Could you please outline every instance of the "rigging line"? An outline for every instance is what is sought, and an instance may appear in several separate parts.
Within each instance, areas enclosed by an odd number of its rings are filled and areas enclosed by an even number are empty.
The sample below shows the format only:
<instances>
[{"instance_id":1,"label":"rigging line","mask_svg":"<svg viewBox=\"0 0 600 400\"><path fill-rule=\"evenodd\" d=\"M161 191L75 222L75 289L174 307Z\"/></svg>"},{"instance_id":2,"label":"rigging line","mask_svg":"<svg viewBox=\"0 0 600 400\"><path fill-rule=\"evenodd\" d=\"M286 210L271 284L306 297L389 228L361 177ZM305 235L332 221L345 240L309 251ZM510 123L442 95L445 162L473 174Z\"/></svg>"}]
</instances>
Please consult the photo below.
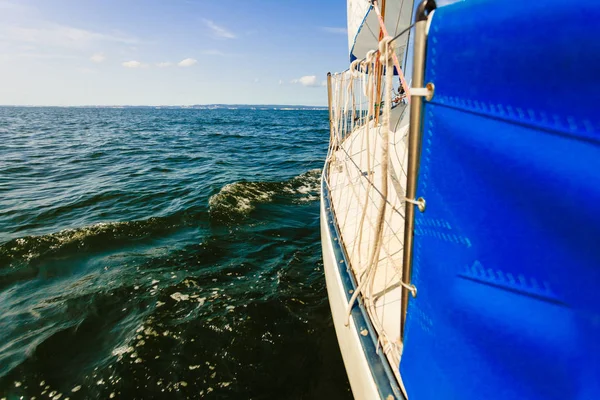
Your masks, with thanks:
<instances>
[{"instance_id":1,"label":"rigging line","mask_svg":"<svg viewBox=\"0 0 600 400\"><path fill-rule=\"evenodd\" d=\"M404 107L401 114L398 119L394 128L395 133L398 129L398 127L402 121L404 116L406 112L407 107Z\"/></svg>"},{"instance_id":2,"label":"rigging line","mask_svg":"<svg viewBox=\"0 0 600 400\"><path fill-rule=\"evenodd\" d=\"M390 145L389 141L392 93L393 79L392 54L394 54L390 41L384 42L386 70L385 83L386 92L385 93L385 106L383 112L383 140L385 144L382 149L382 180L381 185L387 201L388 185L390 175L388 171L393 169L393 165L390 169L389 149ZM385 247L384 244L385 237L384 233L385 229L385 207L383 207L378 218L380 234L379 235L379 253L373 261L378 266L381 253L381 247ZM376 274L375 272L370 283L369 292L369 298L374 291ZM387 282L388 272L387 264L384 268L384 282ZM382 326L385 319L385 306L381 311L381 318ZM376 312L376 300L371 298L372 306ZM389 248L391 241L391 237L387 243ZM389 266L389 257L385 261ZM387 352L382 345L382 350L387 353Z\"/></svg>"},{"instance_id":3,"label":"rigging line","mask_svg":"<svg viewBox=\"0 0 600 400\"><path fill-rule=\"evenodd\" d=\"M352 76L347 79L346 80L346 76L341 76L339 80L339 86L344 86L347 85L347 90L343 91L340 87L339 93L340 97L339 102L344 104L343 106L339 106L337 115L339 119L338 123L340 132L342 137L346 139L348 135L348 127L351 131L355 131L352 126L354 121L348 121L349 114L348 105L348 98L350 94L355 95L349 90L352 86L353 77ZM374 292L373 287L373 281L375 277L376 271L374 268L370 274L372 276L366 276L364 279L364 285L370 285L371 289L366 291L366 297L364 298L365 304L368 310L370 315L378 317L378 313L374 309L376 306L376 304L379 300L375 298L371 298ZM384 352L392 357L394 356L397 349L393 348L394 344L395 343L389 342L387 333L380 324L375 322L380 322L378 318L374 318L374 324L374 325L379 336L378 341L383 345L382 347ZM390 225L387 219L383 222L387 231L388 228L391 234L384 240L388 242L387 246L383 242L380 249L383 253L387 255L387 259L383 262L379 256L377 264L379 268L382 261L385 265L389 265L391 259L387 247L389 247L393 236L397 238L397 234L394 230ZM370 192L374 188L385 201L380 205L384 206L383 210L385 213L385 204L391 204L387 197L382 194L369 179L366 179L366 182L370 182L368 188L372 189L367 191L367 196L372 205L377 209L377 202L372 196ZM353 177L352 179L348 179L349 184L353 190L354 197L358 197L354 189L354 186L358 186L354 181ZM356 164L353 157L348 157L347 159L351 160L359 172L362 172L361 168ZM361 175L357 176L359 185L364 187L365 183L360 177L365 175ZM387 113L388 119L390 113L389 108L391 104L389 98L387 102ZM387 76L391 78L391 66L388 64L388 72ZM385 270L386 274L386 278L384 281L387 283L383 286L388 286L389 282L387 282L387 274L388 270L386 266ZM348 156L348 151L346 150L346 146L341 146L345 154ZM389 53L391 49L387 48L385 52L388 56L388 62L389 64ZM370 228L374 228L371 220L369 218L368 223L372 227ZM394 268L395 273L393 274L400 276L396 268ZM345 168L347 177L350 178L348 175L349 172L348 168ZM351 138L352 143L356 138L354 134ZM327 178L325 181L328 187L330 187L330 185ZM353 106L352 112L353 114L355 105L353 102L352 106ZM368 106L368 111L372 112L371 108L372 107ZM396 208L392 206L389 209L390 211ZM372 126L374 130L377 131L376 126ZM402 214L397 211L401 218L403 217ZM385 84L388 88L392 85L389 84ZM369 156L370 152L367 151L366 155ZM368 133L369 123L366 128ZM343 101L342 98L346 98L346 102ZM386 318L382 315L382 321ZM353 247L353 254L354 252L355 246L351 246ZM403 115L406 109L402 110ZM360 254L360 244L358 248ZM370 229L368 234L372 233ZM376 138L380 135L376 135L375 138ZM377 242L381 241L382 237ZM391 356L390 353L395 353ZM398 241L401 242L399 238L398 237ZM359 201L359 207L360 205L360 199ZM350 200L350 197L347 198ZM385 92L389 95L389 93ZM372 96L372 92L370 95ZM368 138L368 134L366 137ZM344 180L342 177L342 181ZM345 82L350 81L347 83ZM389 123L388 128L389 130Z\"/></svg>"},{"instance_id":4,"label":"rigging line","mask_svg":"<svg viewBox=\"0 0 600 400\"><path fill-rule=\"evenodd\" d=\"M350 265L347 265L352 271L357 279L358 284L349 303L348 311L350 311L358 296L362 294L363 301L368 310L370 315L378 317L379 316L375 309L375 303L370 300L372 292L372 288L368 293L362 290L374 277L377 272L379 265L383 261L379 256L375 264L369 263L359 275L360 267L358 271L355 270L356 266L352 267L352 259L348 260ZM373 322L378 336L388 336L384 326L380 322L376 317ZM389 251L384 246L380 248L385 254L384 260L388 261L391 257ZM397 274L401 281L400 271L393 267L395 277ZM374 232L376 228L371 220L367 221ZM392 281L385 280L384 291ZM349 313L347 316L346 326L349 322ZM390 228L391 232L396 236L394 231Z\"/></svg>"},{"instance_id":5,"label":"rigging line","mask_svg":"<svg viewBox=\"0 0 600 400\"><path fill-rule=\"evenodd\" d=\"M402 160L400 164L400 170L403 180L406 180L407 175L407 171L405 170L405 166L403 161L406 158L407 154L407 147L404 143L403 146L402 156L401 158L399 153L398 155L398 147L399 146L395 145L395 153L398 160Z\"/></svg>"},{"instance_id":6,"label":"rigging line","mask_svg":"<svg viewBox=\"0 0 600 400\"><path fill-rule=\"evenodd\" d=\"M365 93L368 93L367 98L367 113L366 118L369 119L373 111L372 105L373 101L372 95L373 93L373 75L374 69L367 70L367 77L366 81L367 87ZM359 234L358 248L359 260L362 259L361 254L364 221L366 217L367 209L367 201L362 209L361 218L358 227L360 233ZM369 129L369 124L368 120L365 129L365 133L364 137L366 141L366 153L367 171L371 170ZM368 200L370 197L370 187L364 189ZM363 181L359 180L361 186ZM362 65L363 61L358 64ZM369 240L370 238L370 231L369 233Z\"/></svg>"},{"instance_id":7,"label":"rigging line","mask_svg":"<svg viewBox=\"0 0 600 400\"><path fill-rule=\"evenodd\" d=\"M375 202L375 200L370 193L370 189L374 189L381 194L377 188L367 179L364 179L369 183L368 187L365 187L365 182L361 179L357 180L363 187L366 191L366 194L377 211L379 209ZM393 228L387 219L385 222L393 236L395 236L400 243L403 240L399 238ZM385 201L390 205L392 210L396 211L403 220L405 215L402 215L398 208L393 205L390 201ZM336 187L331 187L328 182L328 186L332 191L337 190L337 184ZM372 228L374 224L369 220L369 224ZM354 185L352 182L344 186ZM360 174L358 178L364 177L365 176ZM386 248L382 249L387 253ZM343 163L347 165L347 161ZM353 161L351 157L350 156L350 160ZM359 167L358 169L360 172L361 170ZM346 152L347 156L349 154ZM365 201L365 206L367 203ZM398 199L399 201L403 200ZM344 147L340 146L342 148Z\"/></svg>"},{"instance_id":8,"label":"rigging line","mask_svg":"<svg viewBox=\"0 0 600 400\"><path fill-rule=\"evenodd\" d=\"M391 39L392 42L400 37L404 34L406 33L416 25L416 23L413 23L407 27ZM363 62L366 61L366 57L360 59L359 62ZM379 53L379 50L376 50L376 53ZM373 36L375 37L374 33Z\"/></svg>"},{"instance_id":9,"label":"rigging line","mask_svg":"<svg viewBox=\"0 0 600 400\"><path fill-rule=\"evenodd\" d=\"M398 17L397 22L395 27L394 32L397 32L400 21L400 19L403 13L401 11L398 13ZM403 9L404 3L405 0L402 0L400 7L400 11L401 10Z\"/></svg>"},{"instance_id":10,"label":"rigging line","mask_svg":"<svg viewBox=\"0 0 600 400\"><path fill-rule=\"evenodd\" d=\"M389 200L383 196L383 194L374 184L368 177L364 176L364 172L361 169L347 152L342 145L341 147L340 145L340 149L345 153L348 158L361 173L363 176L365 180L367 180L374 190L377 191L382 198L385 198L385 200L392 208L392 210L399 214L399 215L403 217L401 213L394 206L394 205L389 202Z\"/></svg>"},{"instance_id":11,"label":"rigging line","mask_svg":"<svg viewBox=\"0 0 600 400\"><path fill-rule=\"evenodd\" d=\"M403 30L398 34L392 38L392 42L397 39L404 34L414 27L416 24L416 22L411 24Z\"/></svg>"},{"instance_id":12,"label":"rigging line","mask_svg":"<svg viewBox=\"0 0 600 400\"><path fill-rule=\"evenodd\" d=\"M407 147L405 138L407 137L407 132L406 132L400 137L399 141L401 141L403 146L402 147L404 148L402 158L398 153L398 142L395 143L394 148L395 153L398 160L403 160L406 155L407 153ZM408 108L409 107L405 107L398 121L394 130L396 132L398 132L398 127L403 119L405 115L405 113ZM401 170L405 178L407 175L407 171L406 173L404 162L403 164L403 162L404 161L400 162Z\"/></svg>"},{"instance_id":13,"label":"rigging line","mask_svg":"<svg viewBox=\"0 0 600 400\"><path fill-rule=\"evenodd\" d=\"M392 52L392 56L393 60L392 67L395 66L398 71L398 76L401 84L407 97L407 101L410 105L410 89L404 77L404 75L397 57L395 52ZM380 27L381 31L383 35L388 36L387 29L384 22L383 16L379 8L377 0L373 0L373 7L377 14ZM386 43L392 43L395 39L393 38ZM381 41L379 44L381 50ZM386 52L387 54L387 47Z\"/></svg>"},{"instance_id":14,"label":"rigging line","mask_svg":"<svg viewBox=\"0 0 600 400\"><path fill-rule=\"evenodd\" d=\"M401 252L404 248L403 243L403 239L398 236L398 232L391 226L390 222L387 218L384 222L388 229L391 235L395 237L398 241L398 242L402 244ZM375 211L381 210L377 207L376 200L374 199L369 191L367 194L368 200L365 204L369 204L374 207ZM392 256L387 248L383 247L382 249L386 254L388 258L391 258ZM368 217L367 221L371 228L375 228L372 220ZM362 180L358 182L367 192L367 187L366 189L365 184ZM402 271L398 271L399 276L401 276ZM404 216L400 214L401 217L404 221ZM337 188L331 189L336 190ZM401 201L400 199L397 200ZM394 209L394 207L391 208Z\"/></svg>"},{"instance_id":15,"label":"rigging line","mask_svg":"<svg viewBox=\"0 0 600 400\"><path fill-rule=\"evenodd\" d=\"M397 232L394 229L386 218L385 224L389 230L392 236L393 236L397 239L399 243L402 243L402 239L397 236ZM357 274L357 281L360 282L368 278L364 276L369 270L368 265L360 274L360 278ZM388 261L394 255L403 250L402 249L392 255L384 245L381 249L385 254ZM377 205L374 198L367 192L367 196L373 206L378 210ZM325 182L327 186L332 193L337 190L337 187L333 188L326 178ZM346 243L346 248L353 247L352 254L354 254L354 249L356 245L355 240L354 243ZM368 223L374 232L375 228L373 221L372 222L369 218ZM401 271L398 271L394 265L394 269L397 275L401 278ZM366 190L365 183L361 180L359 180L360 185ZM332 204L334 214L338 214L335 211L336 207L335 204ZM350 263L349 268L352 264L353 257L349 261ZM382 259L380 258L377 263L382 262ZM360 273L361 268L359 264L358 269ZM380 328L377 328L377 331L380 332ZM368 233L372 233L371 229ZM356 193L352 193L355 195L356 197ZM367 201L365 205L369 202ZM349 185L353 185L352 183ZM391 236L389 239L391 240Z\"/></svg>"},{"instance_id":16,"label":"rigging line","mask_svg":"<svg viewBox=\"0 0 600 400\"><path fill-rule=\"evenodd\" d=\"M344 75L341 79L342 82L346 80ZM370 185L369 187L373 188L374 185ZM404 114L406 111L406 109L404 109L403 112ZM353 139L357 139L354 136L356 135L353 135ZM348 158L353 160L353 157L350 157ZM355 156L357 154L354 154L351 156ZM401 215L403 214L399 213L401 217L403 216ZM352 78L350 78L350 81L352 81ZM344 116L346 113L348 112L344 112ZM346 150L346 154L348 155L348 153ZM371 199L371 201L374 201L374 199ZM396 208L392 206L391 208ZM352 182L351 185L354 185ZM346 130L348 129L344 129L342 130ZM395 234L394 232L394 236L396 236ZM359 169L358 169L359 171L361 170ZM370 197L370 195L367 196ZM389 201L388 204L390 204ZM345 146L344 149L345 151ZM393 228L392 231L393 233ZM338 79L337 77L336 79ZM368 135L367 136L368 138ZM397 208L396 209L397 211Z\"/></svg>"},{"instance_id":17,"label":"rigging line","mask_svg":"<svg viewBox=\"0 0 600 400\"><path fill-rule=\"evenodd\" d=\"M337 185L332 186L328 179L324 180L331 194L338 190ZM386 219L385 223L392 235L397 238L398 241L401 242L401 240L397 235L393 228ZM403 251L403 247L398 251L392 254L391 255L387 248L383 247L382 250L388 258L390 258L401 251ZM374 200L369 194L368 199L375 208L377 212L379 210ZM337 219L335 202L332 198L333 203L332 204L333 207L332 210ZM373 228L373 232L375 227L373 222L370 218L366 222ZM355 241L345 244L346 248L350 246L356 246ZM356 280L361 282L363 277L366 270L361 273L360 278ZM397 271L398 276L401 277L401 271ZM360 183L366 191L366 189L362 181ZM350 258L349 262L352 267L352 261ZM341 237L343 241L343 233ZM381 257L378 261L382 261ZM360 271L360 264L359 266L359 273Z\"/></svg>"},{"instance_id":18,"label":"rigging line","mask_svg":"<svg viewBox=\"0 0 600 400\"><path fill-rule=\"evenodd\" d=\"M369 25L367 21L365 19L364 25L366 26L373 37L377 42L378 44L379 40L379 35L375 35Z\"/></svg>"},{"instance_id":19,"label":"rigging line","mask_svg":"<svg viewBox=\"0 0 600 400\"><path fill-rule=\"evenodd\" d=\"M353 84L354 79L353 78L353 74L351 73L347 89L349 89L347 91L352 93L352 95L354 95L354 91L352 86ZM352 183L352 179L351 179L349 170L345 167L345 171L348 177L348 181L351 183L351 187L353 191L355 190L354 186ZM347 220L349 214L347 213L345 217L344 218L343 225L345 228ZM359 205L360 203L360 197L355 193L356 196L359 201ZM346 98L346 103L348 102L348 98ZM354 115L354 107L352 111ZM356 138L351 138L352 141ZM347 130L347 125L346 127L346 132ZM360 178L360 176L357 177Z\"/></svg>"},{"instance_id":20,"label":"rigging line","mask_svg":"<svg viewBox=\"0 0 600 400\"><path fill-rule=\"evenodd\" d=\"M383 110L381 127L379 132L382 137L380 169L381 169L381 195L379 211L377 217L375 227L375 238L374 247L370 257L369 268L373 268L373 272L365 279L368 283L364 289L369 295L373 292L381 251L383 244L385 224L386 205L389 204L388 197L389 165L389 141L391 102L391 90L393 75L393 66L392 55L394 54L391 50L391 38L385 38L380 41L379 46L380 53L383 57L381 64L386 66L385 81L381 83L385 85L385 106ZM377 315L376 310L375 303L370 300L367 305L371 310L374 315ZM382 23L382 18L376 6L375 8ZM382 35L386 33L385 27L382 25Z\"/></svg>"}]
</instances>

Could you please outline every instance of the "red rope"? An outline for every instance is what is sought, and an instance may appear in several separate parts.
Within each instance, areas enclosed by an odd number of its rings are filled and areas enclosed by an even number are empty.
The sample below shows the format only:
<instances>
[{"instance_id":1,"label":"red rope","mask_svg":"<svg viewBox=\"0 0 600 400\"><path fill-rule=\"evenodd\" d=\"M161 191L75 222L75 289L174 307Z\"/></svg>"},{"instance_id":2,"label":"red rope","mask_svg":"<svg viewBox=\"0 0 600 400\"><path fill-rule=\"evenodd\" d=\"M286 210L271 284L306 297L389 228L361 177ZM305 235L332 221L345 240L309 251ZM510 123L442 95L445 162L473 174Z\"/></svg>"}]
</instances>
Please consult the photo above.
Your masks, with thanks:
<instances>
[{"instance_id":1,"label":"red rope","mask_svg":"<svg viewBox=\"0 0 600 400\"><path fill-rule=\"evenodd\" d=\"M406 94L407 101L410 105L410 91L405 79L403 72L400 67L399 61L395 52L393 52L393 61L395 66L398 71L400 82ZM380 11L376 0L373 2L373 6L376 12L378 17L381 30L383 32L384 36L388 36L388 33L384 23L384 21Z\"/></svg>"}]
</instances>

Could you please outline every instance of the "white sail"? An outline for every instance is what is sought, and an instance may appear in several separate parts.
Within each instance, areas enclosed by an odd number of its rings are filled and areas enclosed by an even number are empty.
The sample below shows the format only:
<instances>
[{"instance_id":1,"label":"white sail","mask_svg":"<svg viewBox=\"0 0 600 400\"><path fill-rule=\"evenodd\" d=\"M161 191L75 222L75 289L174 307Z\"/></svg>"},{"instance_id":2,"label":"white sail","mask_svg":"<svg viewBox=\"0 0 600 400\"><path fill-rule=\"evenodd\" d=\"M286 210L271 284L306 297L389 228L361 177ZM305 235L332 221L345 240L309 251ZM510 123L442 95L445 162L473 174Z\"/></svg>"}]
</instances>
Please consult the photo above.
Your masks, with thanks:
<instances>
[{"instance_id":1,"label":"white sail","mask_svg":"<svg viewBox=\"0 0 600 400\"><path fill-rule=\"evenodd\" d=\"M377 49L379 40L380 26L378 17L376 12L372 9L370 0L347 0L347 7L349 48L350 60L359 59L364 58L367 52L371 50ZM380 0L378 2L380 9L383 2L386 8L381 10L385 17L385 26L390 36L396 36L410 25L414 6L414 0ZM403 42L399 42L396 47L399 48L398 55L401 59L407 43L408 35L403 38Z\"/></svg>"}]
</instances>

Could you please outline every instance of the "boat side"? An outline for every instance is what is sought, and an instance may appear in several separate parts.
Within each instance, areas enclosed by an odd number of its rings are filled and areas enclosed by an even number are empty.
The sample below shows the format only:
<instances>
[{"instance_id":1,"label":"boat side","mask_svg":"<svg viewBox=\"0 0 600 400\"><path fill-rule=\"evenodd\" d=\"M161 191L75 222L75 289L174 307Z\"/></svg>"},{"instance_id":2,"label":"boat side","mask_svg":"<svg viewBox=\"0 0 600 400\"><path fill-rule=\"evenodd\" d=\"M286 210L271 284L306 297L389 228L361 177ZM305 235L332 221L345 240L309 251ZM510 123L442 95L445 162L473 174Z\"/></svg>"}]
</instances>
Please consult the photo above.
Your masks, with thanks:
<instances>
[{"instance_id":1,"label":"boat side","mask_svg":"<svg viewBox=\"0 0 600 400\"><path fill-rule=\"evenodd\" d=\"M331 204L331 199L326 182L322 177L321 188L321 236L323 252L323 259L328 295L336 334L354 397L358 400L379 398L388 400L404 398L385 357L381 351L377 352L377 345L376 333L369 320L365 309L360 301L355 304L348 317L348 303L356 287L356 283L351 273L347 269L348 261L342 244ZM323 171L324 175L328 173L327 163Z\"/></svg>"}]
</instances>

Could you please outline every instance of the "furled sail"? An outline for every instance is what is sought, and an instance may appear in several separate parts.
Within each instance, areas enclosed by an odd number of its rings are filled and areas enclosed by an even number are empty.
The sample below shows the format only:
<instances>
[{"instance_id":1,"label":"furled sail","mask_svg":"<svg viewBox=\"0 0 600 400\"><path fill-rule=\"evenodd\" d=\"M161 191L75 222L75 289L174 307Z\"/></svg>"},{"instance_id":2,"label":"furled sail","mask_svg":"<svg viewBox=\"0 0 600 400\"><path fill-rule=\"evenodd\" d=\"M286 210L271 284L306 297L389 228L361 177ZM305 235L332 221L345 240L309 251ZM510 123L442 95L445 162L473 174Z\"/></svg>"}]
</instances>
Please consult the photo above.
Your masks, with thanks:
<instances>
[{"instance_id":1,"label":"furled sail","mask_svg":"<svg viewBox=\"0 0 600 400\"><path fill-rule=\"evenodd\" d=\"M367 52L371 50L377 49L379 39L380 27L378 18L376 13L371 6L371 0L347 0L347 7L349 48L350 61L364 58ZM384 17L385 24L389 35L395 36L409 26L411 22L414 5L414 0L379 0L378 3ZM404 42L398 42L396 46L398 49L398 54L401 59L408 40L408 35L405 35Z\"/></svg>"}]
</instances>

